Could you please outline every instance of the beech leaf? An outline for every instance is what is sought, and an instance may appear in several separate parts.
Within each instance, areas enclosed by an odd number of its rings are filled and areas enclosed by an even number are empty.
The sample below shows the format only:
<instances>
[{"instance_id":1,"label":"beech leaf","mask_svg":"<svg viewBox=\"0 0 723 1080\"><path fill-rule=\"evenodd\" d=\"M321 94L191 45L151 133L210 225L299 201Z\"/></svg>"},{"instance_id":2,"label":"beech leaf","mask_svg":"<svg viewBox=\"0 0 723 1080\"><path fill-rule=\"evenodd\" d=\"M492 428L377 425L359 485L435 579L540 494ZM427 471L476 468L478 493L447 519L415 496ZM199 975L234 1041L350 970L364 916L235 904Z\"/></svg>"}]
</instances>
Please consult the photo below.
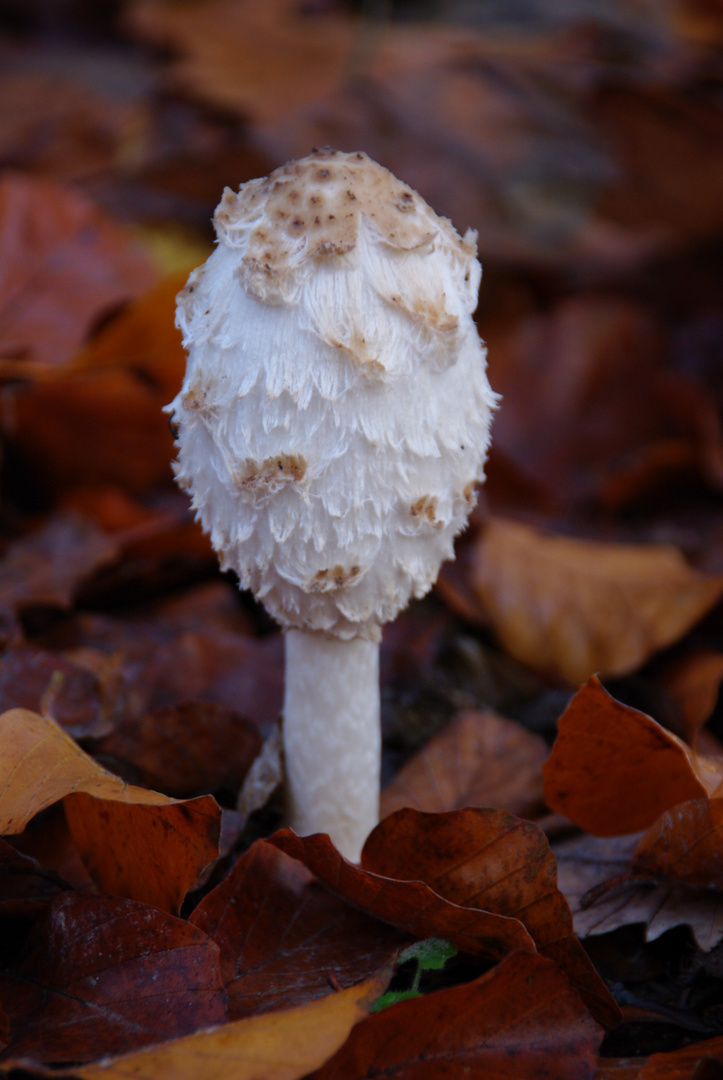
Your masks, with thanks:
<instances>
[{"instance_id":1,"label":"beech leaf","mask_svg":"<svg viewBox=\"0 0 723 1080\"><path fill-rule=\"evenodd\" d=\"M712 794L723 781L723 763L698 755L649 716L617 701L604 688L594 676L573 698L558 722L558 735L551 754L543 769L546 799L549 806L593 834L607 836L636 832L653 824L664 811L678 803Z\"/></svg>"},{"instance_id":2,"label":"beech leaf","mask_svg":"<svg viewBox=\"0 0 723 1080\"><path fill-rule=\"evenodd\" d=\"M313 1080L358 1080L379 1074L393 1080L416 1077L434 1080L462 1075L473 1080L531 1080L554 1075L559 1080L593 1080L602 1032L564 976L553 963L536 954L514 953L476 981L401 1002L362 1021L339 1052L314 1076Z\"/></svg>"},{"instance_id":3,"label":"beech leaf","mask_svg":"<svg viewBox=\"0 0 723 1080\"><path fill-rule=\"evenodd\" d=\"M291 1009L280 1009L204 1031L134 1053L70 1070L60 1075L77 1076L84 1080L162 1080L171 1076L175 1080L241 1080L298 1080L320 1067L347 1039L352 1028L365 1015L388 981L390 974L386 971L373 978L348 989Z\"/></svg>"},{"instance_id":4,"label":"beech leaf","mask_svg":"<svg viewBox=\"0 0 723 1080\"><path fill-rule=\"evenodd\" d=\"M339 853L325 833L300 838L289 828L273 834L269 841L294 858L300 860L334 892L359 909L418 938L436 937L448 939L461 951L498 959L515 950L534 951L533 939L519 920L459 905L447 900L418 880L399 880L353 864Z\"/></svg>"},{"instance_id":5,"label":"beech leaf","mask_svg":"<svg viewBox=\"0 0 723 1080\"><path fill-rule=\"evenodd\" d=\"M408 936L360 912L319 885L305 867L266 841L260 839L240 858L224 881L202 899L189 919L220 946L223 976L229 995L229 1016L233 1019L274 1009L294 1007L330 993L333 985L347 988L390 963L395 953L409 943Z\"/></svg>"},{"instance_id":6,"label":"beech leaf","mask_svg":"<svg viewBox=\"0 0 723 1080\"><path fill-rule=\"evenodd\" d=\"M64 798L69 828L99 888L175 912L179 910L182 899L203 868L217 856L221 809L210 795L183 802L152 791L128 785L101 767L50 719L22 709L14 709L0 715L0 743L5 748L0 763L0 834L19 834L38 812Z\"/></svg>"},{"instance_id":7,"label":"beech leaf","mask_svg":"<svg viewBox=\"0 0 723 1080\"><path fill-rule=\"evenodd\" d=\"M645 834L638 843L633 858L633 871L675 883L682 883L695 887L723 890L723 798L696 800L679 804L666 811Z\"/></svg>"},{"instance_id":8,"label":"beech leaf","mask_svg":"<svg viewBox=\"0 0 723 1080\"><path fill-rule=\"evenodd\" d=\"M692 569L673 546L605 543L543 534L526 525L493 517L475 544L470 587L504 648L517 660L540 672L575 686L597 672L620 675L635 670L656 651L675 642L706 614L723 594L723 575L705 576Z\"/></svg>"},{"instance_id":9,"label":"beech leaf","mask_svg":"<svg viewBox=\"0 0 723 1080\"><path fill-rule=\"evenodd\" d=\"M575 936L569 907L556 882L556 862L541 828L497 809L468 808L444 814L425 814L402 809L380 823L368 838L362 853L362 866L384 877L423 881L441 896L458 905L521 920L532 937L539 952L556 962L580 993L596 1019L611 1027L619 1021L619 1010Z\"/></svg>"},{"instance_id":10,"label":"beech leaf","mask_svg":"<svg viewBox=\"0 0 723 1080\"><path fill-rule=\"evenodd\" d=\"M226 1000L218 959L218 948L200 930L175 917L129 900L66 893L52 901L33 927L19 962L0 976L0 999L9 1016L12 1037L4 1058L26 1055L40 1061L87 1061L107 1053L115 1053L226 1020Z\"/></svg>"}]
</instances>

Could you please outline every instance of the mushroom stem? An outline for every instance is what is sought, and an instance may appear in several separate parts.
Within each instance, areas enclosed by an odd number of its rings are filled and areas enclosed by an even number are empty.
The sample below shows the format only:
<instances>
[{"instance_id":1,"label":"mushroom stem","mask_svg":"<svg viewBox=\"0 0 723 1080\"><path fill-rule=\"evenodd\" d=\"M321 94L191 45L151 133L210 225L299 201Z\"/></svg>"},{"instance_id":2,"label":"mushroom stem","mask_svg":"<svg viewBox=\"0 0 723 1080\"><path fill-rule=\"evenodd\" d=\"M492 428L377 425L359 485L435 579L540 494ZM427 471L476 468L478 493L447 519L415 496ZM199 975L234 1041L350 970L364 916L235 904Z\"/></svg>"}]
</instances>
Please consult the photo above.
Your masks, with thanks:
<instances>
[{"instance_id":1,"label":"mushroom stem","mask_svg":"<svg viewBox=\"0 0 723 1080\"><path fill-rule=\"evenodd\" d=\"M285 635L286 669L283 731L287 779L287 802L290 826L300 835L327 832L338 849L348 859L358 862L366 836L378 822L381 754L379 674L379 643L358 637L344 641L321 633L289 629Z\"/></svg>"}]
</instances>

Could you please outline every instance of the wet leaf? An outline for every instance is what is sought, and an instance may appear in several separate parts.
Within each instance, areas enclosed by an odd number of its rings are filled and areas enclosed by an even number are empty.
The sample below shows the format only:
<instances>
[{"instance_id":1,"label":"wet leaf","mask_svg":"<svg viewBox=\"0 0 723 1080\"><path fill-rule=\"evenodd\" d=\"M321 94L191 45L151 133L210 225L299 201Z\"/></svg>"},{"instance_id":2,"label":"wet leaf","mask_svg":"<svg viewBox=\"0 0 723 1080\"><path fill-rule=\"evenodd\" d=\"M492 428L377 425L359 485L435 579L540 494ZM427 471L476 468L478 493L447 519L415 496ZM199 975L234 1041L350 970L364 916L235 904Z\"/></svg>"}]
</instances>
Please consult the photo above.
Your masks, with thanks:
<instances>
[{"instance_id":1,"label":"wet leaf","mask_svg":"<svg viewBox=\"0 0 723 1080\"><path fill-rule=\"evenodd\" d=\"M144 715L139 721L132 717L122 723L103 743L103 752L112 754L133 764L144 784L180 798L225 787L237 790L261 747L261 738L257 727L238 713L224 706L207 702L183 702Z\"/></svg>"},{"instance_id":2,"label":"wet leaf","mask_svg":"<svg viewBox=\"0 0 723 1080\"><path fill-rule=\"evenodd\" d=\"M666 811L645 834L637 845L633 859L633 872L696 887L723 890L723 798L696 800L679 804Z\"/></svg>"},{"instance_id":3,"label":"wet leaf","mask_svg":"<svg viewBox=\"0 0 723 1080\"><path fill-rule=\"evenodd\" d=\"M536 670L575 685L596 673L621 674L632 671L658 650L677 640L712 608L723 593L723 577L707 577L690 568L675 547L663 545L625 545L545 535L526 525L495 518L490 520L475 547L470 589L486 613L499 641L512 656Z\"/></svg>"},{"instance_id":4,"label":"wet leaf","mask_svg":"<svg viewBox=\"0 0 723 1080\"><path fill-rule=\"evenodd\" d=\"M389 976L386 972L354 987L292 1009L281 1009L198 1033L129 1055L74 1069L71 1074L86 1080L158 1080L172 1076L177 1080L225 1080L231 1075L238 1080L299 1080L323 1064L347 1039L352 1028L367 1012L386 984Z\"/></svg>"},{"instance_id":5,"label":"wet leaf","mask_svg":"<svg viewBox=\"0 0 723 1080\"><path fill-rule=\"evenodd\" d=\"M55 899L33 927L18 964L0 975L0 997L10 1019L12 1039L3 1057L25 1056L45 1062L88 1061L108 1053L116 1053L225 1021L227 1004L220 973L217 948L201 931L172 916L131 901L69 893Z\"/></svg>"},{"instance_id":6,"label":"wet leaf","mask_svg":"<svg viewBox=\"0 0 723 1080\"><path fill-rule=\"evenodd\" d=\"M334 892L359 909L416 937L441 937L449 940L461 951L497 959L516 949L534 951L533 940L518 919L460 906L445 899L421 882L414 880L401 881L360 867L344 859L335 848L326 834L298 837L288 828L274 834L269 840L283 851L302 862Z\"/></svg>"},{"instance_id":7,"label":"wet leaf","mask_svg":"<svg viewBox=\"0 0 723 1080\"><path fill-rule=\"evenodd\" d=\"M723 939L723 897L710 889L694 889L681 885L663 883L657 885L649 879L632 875L632 858L639 834L627 837L599 838L586 835L556 844L555 849L558 865L558 883L572 909L575 932L582 938L608 933L623 926L639 923L644 925L646 940L653 941L669 930L682 924L690 927L699 948L708 953Z\"/></svg>"},{"instance_id":8,"label":"wet leaf","mask_svg":"<svg viewBox=\"0 0 723 1080\"><path fill-rule=\"evenodd\" d=\"M555 859L540 828L499 810L470 808L443 814L425 814L403 809L381 822L367 840L362 853L362 867L385 877L408 881L421 880L452 903L468 908L476 908L510 918L518 918L529 931L539 952L553 960L565 972L599 1022L612 1026L619 1020L618 1008L574 935L571 912L564 897L557 887Z\"/></svg>"},{"instance_id":9,"label":"wet leaf","mask_svg":"<svg viewBox=\"0 0 723 1080\"><path fill-rule=\"evenodd\" d=\"M601 1032L557 966L538 955L514 953L478 980L399 1003L367 1019L355 1030L343 1048L315 1075L313 1080L356 1080L380 1074L393 1080L416 1077L434 1080L457 1075L484 1080L524 1080L553 1075L561 1080L593 1080Z\"/></svg>"},{"instance_id":10,"label":"wet leaf","mask_svg":"<svg viewBox=\"0 0 723 1080\"><path fill-rule=\"evenodd\" d=\"M678 803L712 794L723 780L723 764L697 755L679 739L647 715L620 703L607 693L596 678L592 678L573 698L558 724L558 736L549 759L543 768L547 804L588 831L601 836L612 836L635 832L652 825L664 811Z\"/></svg>"},{"instance_id":11,"label":"wet leaf","mask_svg":"<svg viewBox=\"0 0 723 1080\"><path fill-rule=\"evenodd\" d=\"M182 803L155 792L130 786L98 765L51 720L18 708L0 715L0 741L5 748L0 767L0 833L19 834L33 816L63 798L70 830L99 888L177 912L184 895L204 867L217 856L221 809L210 795Z\"/></svg>"},{"instance_id":12,"label":"wet leaf","mask_svg":"<svg viewBox=\"0 0 723 1080\"><path fill-rule=\"evenodd\" d=\"M262 839L238 860L228 877L201 901L189 919L220 946L223 977L229 996L229 1014L231 1019L303 1004L331 993L333 986L347 988L388 964L396 952L409 942L409 937L358 911L314 882L308 869Z\"/></svg>"},{"instance_id":13,"label":"wet leaf","mask_svg":"<svg viewBox=\"0 0 723 1080\"><path fill-rule=\"evenodd\" d=\"M120 303L147 290L155 276L145 256L135 247L128 234L78 192L41 178L6 172L0 182L0 234L3 238L0 262L0 357L56 365L67 361L83 342L95 321Z\"/></svg>"},{"instance_id":14,"label":"wet leaf","mask_svg":"<svg viewBox=\"0 0 723 1080\"><path fill-rule=\"evenodd\" d=\"M456 717L400 770L382 793L381 812L382 818L404 807L429 812L442 812L468 806L492 806L521 815L533 815L543 803L541 766L549 753L544 740L519 724L489 712L464 711Z\"/></svg>"}]
</instances>

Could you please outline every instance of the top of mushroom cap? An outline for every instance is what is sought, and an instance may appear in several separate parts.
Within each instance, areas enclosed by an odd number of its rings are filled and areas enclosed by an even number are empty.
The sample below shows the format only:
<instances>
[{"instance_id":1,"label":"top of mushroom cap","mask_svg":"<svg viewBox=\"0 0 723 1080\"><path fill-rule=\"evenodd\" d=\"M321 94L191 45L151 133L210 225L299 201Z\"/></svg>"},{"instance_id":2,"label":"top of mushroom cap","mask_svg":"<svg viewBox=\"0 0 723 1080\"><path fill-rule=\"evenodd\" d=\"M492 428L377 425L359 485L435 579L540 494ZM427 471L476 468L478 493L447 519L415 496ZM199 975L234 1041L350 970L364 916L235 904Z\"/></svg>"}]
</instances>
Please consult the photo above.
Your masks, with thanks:
<instances>
[{"instance_id":1,"label":"top of mushroom cap","mask_svg":"<svg viewBox=\"0 0 723 1080\"><path fill-rule=\"evenodd\" d=\"M483 468L494 396L486 380L483 348L472 319L481 273L471 232L463 239L414 192L365 155L322 150L225 194L215 216L219 246L204 266L193 273L179 297L178 318L189 355L184 387L170 407L179 425L177 480L192 493L194 506L225 567L233 568L283 626L326 631L340 637L378 637L378 626L432 586L442 560L453 555L453 537L464 527Z\"/></svg>"},{"instance_id":2,"label":"top of mushroom cap","mask_svg":"<svg viewBox=\"0 0 723 1080\"><path fill-rule=\"evenodd\" d=\"M461 256L473 260L476 254L474 233L462 240L449 221L438 216L417 193L399 181L393 174L361 152L345 153L325 148L278 168L267 177L244 183L237 194L227 187L213 219L219 240L231 247L244 246L241 274L246 287L256 298L272 303L291 299L302 266L321 256L343 255L356 248L362 216L371 224L380 238L391 247L409 251L423 247L437 237L458 250Z\"/></svg>"}]
</instances>

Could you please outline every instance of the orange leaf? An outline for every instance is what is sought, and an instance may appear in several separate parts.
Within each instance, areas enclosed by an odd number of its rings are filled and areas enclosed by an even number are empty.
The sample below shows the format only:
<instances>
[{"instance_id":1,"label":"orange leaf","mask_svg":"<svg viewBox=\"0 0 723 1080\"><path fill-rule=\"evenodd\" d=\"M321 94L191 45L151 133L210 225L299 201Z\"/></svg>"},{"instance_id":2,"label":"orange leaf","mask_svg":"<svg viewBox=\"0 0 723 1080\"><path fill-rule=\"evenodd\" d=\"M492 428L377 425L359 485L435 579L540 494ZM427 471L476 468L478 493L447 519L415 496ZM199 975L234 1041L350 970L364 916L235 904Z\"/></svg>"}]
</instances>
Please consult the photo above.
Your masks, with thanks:
<instances>
[{"instance_id":1,"label":"orange leaf","mask_svg":"<svg viewBox=\"0 0 723 1080\"><path fill-rule=\"evenodd\" d=\"M633 858L634 872L706 889L723 889L723 798L696 800L679 804L664 813L638 842Z\"/></svg>"},{"instance_id":2,"label":"orange leaf","mask_svg":"<svg viewBox=\"0 0 723 1080\"><path fill-rule=\"evenodd\" d=\"M553 1076L561 1080L593 1080L602 1033L556 965L536 954L515 953L477 980L399 1003L362 1022L347 1042L312 1080L358 1080L379 1075L394 1080L444 1080L451 1077L464 1077L470 1080L528 1080Z\"/></svg>"},{"instance_id":3,"label":"orange leaf","mask_svg":"<svg viewBox=\"0 0 723 1080\"><path fill-rule=\"evenodd\" d=\"M696 754L679 739L647 715L617 701L606 692L597 678L591 678L573 698L558 724L558 736L549 759L543 768L546 800L549 806L595 835L612 836L635 832L653 824L664 811L678 803L712 794L723 780L723 764Z\"/></svg>"},{"instance_id":4,"label":"orange leaf","mask_svg":"<svg viewBox=\"0 0 723 1080\"><path fill-rule=\"evenodd\" d=\"M51 720L22 709L14 709L0 715L0 743L5 748L0 764L0 834L20 834L31 817L63 798L69 826L97 884L102 889L176 912L185 894L202 869L217 856L221 809L210 795L185 802L152 791L128 785L102 768Z\"/></svg>"},{"instance_id":5,"label":"orange leaf","mask_svg":"<svg viewBox=\"0 0 723 1080\"><path fill-rule=\"evenodd\" d=\"M682 657L665 668L661 675L661 681L676 702L682 717L684 733L691 745L695 745L700 730L714 710L723 677L723 652L701 649Z\"/></svg>"},{"instance_id":6,"label":"orange leaf","mask_svg":"<svg viewBox=\"0 0 723 1080\"><path fill-rule=\"evenodd\" d=\"M540 828L500 810L468 808L442 814L422 814L412 810L400 810L380 823L368 838L362 853L362 867L377 874L404 881L419 880L454 904L520 920L532 937L540 953L555 961L575 986L595 1018L611 1027L619 1021L619 1010L575 936L569 906L557 886L555 859Z\"/></svg>"},{"instance_id":7,"label":"orange leaf","mask_svg":"<svg viewBox=\"0 0 723 1080\"><path fill-rule=\"evenodd\" d=\"M248 1080L298 1080L319 1067L346 1041L352 1028L367 1012L388 982L389 974L385 972L354 987L292 1009L278 1010L233 1022L153 1047L88 1066L77 1066L61 1075L77 1076L87 1080L162 1080L171 1077L175 1080Z\"/></svg>"},{"instance_id":8,"label":"orange leaf","mask_svg":"<svg viewBox=\"0 0 723 1080\"><path fill-rule=\"evenodd\" d=\"M547 536L528 526L500 519L491 519L475 546L471 583L472 593L485 610L502 645L513 657L532 668L575 685L597 672L620 675L634 670L657 650L677 640L716 603L723 593L723 576L707 577L690 568L680 553L673 546L602 543L562 536Z\"/></svg>"}]
</instances>

